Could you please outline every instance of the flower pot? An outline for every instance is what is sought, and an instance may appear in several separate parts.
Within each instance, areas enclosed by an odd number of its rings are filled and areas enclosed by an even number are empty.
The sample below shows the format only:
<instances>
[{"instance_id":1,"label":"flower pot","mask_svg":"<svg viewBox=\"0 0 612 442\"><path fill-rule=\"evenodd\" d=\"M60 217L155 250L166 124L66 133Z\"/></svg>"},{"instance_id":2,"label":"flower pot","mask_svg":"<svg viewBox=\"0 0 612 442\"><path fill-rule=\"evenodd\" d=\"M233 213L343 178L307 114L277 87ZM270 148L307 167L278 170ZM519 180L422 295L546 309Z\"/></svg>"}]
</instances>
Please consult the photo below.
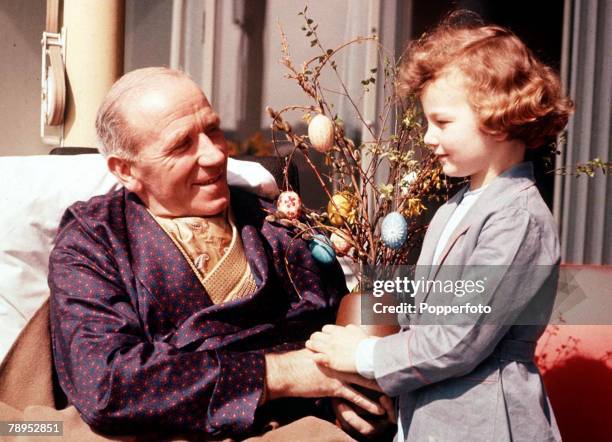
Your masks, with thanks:
<instances>
[{"instance_id":1,"label":"flower pot","mask_svg":"<svg viewBox=\"0 0 612 442\"><path fill-rule=\"evenodd\" d=\"M351 324L360 325L369 335L374 336L383 337L395 333L399 331L399 326L391 324L377 325L362 325L361 316L361 297L364 296L360 293L349 293L342 298L337 314L336 321L336 325L346 325Z\"/></svg>"},{"instance_id":2,"label":"flower pot","mask_svg":"<svg viewBox=\"0 0 612 442\"><path fill-rule=\"evenodd\" d=\"M397 332L399 329L399 325L361 325L361 293L349 293L343 297L338 309L336 321L337 325L343 325L353 324L361 326L371 336L383 337ZM395 427L388 422L387 416L376 416L369 413L352 404L350 404L358 414L375 425L379 429L369 437L365 437L346 424L342 424L338 419L337 423L342 429L357 440L391 440L395 432ZM363 394L372 399L378 400L382 396L380 392L368 389L357 385L352 386Z\"/></svg>"}]
</instances>

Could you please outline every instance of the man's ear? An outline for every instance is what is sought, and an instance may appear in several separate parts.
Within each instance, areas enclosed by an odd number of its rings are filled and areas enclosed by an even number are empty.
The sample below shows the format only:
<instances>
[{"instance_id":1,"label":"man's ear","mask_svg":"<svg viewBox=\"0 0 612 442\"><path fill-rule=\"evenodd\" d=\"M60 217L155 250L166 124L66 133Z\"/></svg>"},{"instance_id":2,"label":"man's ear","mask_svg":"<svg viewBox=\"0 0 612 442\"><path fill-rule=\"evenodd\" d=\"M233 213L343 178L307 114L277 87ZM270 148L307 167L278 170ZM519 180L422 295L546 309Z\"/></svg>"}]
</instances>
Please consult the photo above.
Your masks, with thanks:
<instances>
[{"instance_id":1,"label":"man's ear","mask_svg":"<svg viewBox=\"0 0 612 442\"><path fill-rule=\"evenodd\" d=\"M124 187L131 192L136 193L140 191L142 186L141 182L134 174L133 165L132 161L113 155L109 155L107 158L107 164L108 168L117 178Z\"/></svg>"}]
</instances>

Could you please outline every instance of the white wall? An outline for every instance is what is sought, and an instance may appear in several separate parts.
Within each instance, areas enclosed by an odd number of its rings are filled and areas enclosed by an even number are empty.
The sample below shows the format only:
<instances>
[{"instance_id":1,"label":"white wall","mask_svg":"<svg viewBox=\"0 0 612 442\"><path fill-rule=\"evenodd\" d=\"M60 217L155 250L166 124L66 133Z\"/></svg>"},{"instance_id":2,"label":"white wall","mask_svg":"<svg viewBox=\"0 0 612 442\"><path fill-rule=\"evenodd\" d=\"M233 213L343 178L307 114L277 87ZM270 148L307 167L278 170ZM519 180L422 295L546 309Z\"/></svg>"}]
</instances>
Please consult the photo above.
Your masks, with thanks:
<instances>
[{"instance_id":1,"label":"white wall","mask_svg":"<svg viewBox=\"0 0 612 442\"><path fill-rule=\"evenodd\" d=\"M41 143L39 136L40 88L40 41L45 22L45 2L41 0L1 0L0 5L0 116L0 155L26 155L47 153L50 149Z\"/></svg>"},{"instance_id":2,"label":"white wall","mask_svg":"<svg viewBox=\"0 0 612 442\"><path fill-rule=\"evenodd\" d=\"M172 0L126 0L124 71L128 72L141 67L165 65L169 65L172 4Z\"/></svg>"},{"instance_id":3,"label":"white wall","mask_svg":"<svg viewBox=\"0 0 612 442\"><path fill-rule=\"evenodd\" d=\"M305 6L303 0L259 0L244 2L245 13L241 25L233 22L236 17L234 2L218 0L215 75L212 102L221 114L224 128L236 133L237 138L244 138L270 125L264 108L269 105L276 108L289 104L305 103L305 98L295 84L284 78L285 71L278 61L281 57L278 24L282 25L288 37L292 55L297 63L315 54L300 28L304 19L296 14ZM0 101L0 155L46 154L52 148L39 141L40 76L40 40L45 20L45 2L41 0L3 0L0 5L0 87L3 97ZM126 0L125 71L145 66L169 64L172 2L168 0ZM330 48L345 40L350 9L362 7L367 2L351 2L347 0L330 0L323 2L311 2L308 13L320 24L321 39ZM193 55L198 52L197 43L190 41L191 65L200 66L201 62ZM355 27L363 29L363 22ZM197 78L202 72L193 72ZM299 114L293 120L299 122ZM190 68L188 59L184 64Z\"/></svg>"},{"instance_id":4,"label":"white wall","mask_svg":"<svg viewBox=\"0 0 612 442\"><path fill-rule=\"evenodd\" d=\"M242 24L236 24L234 2L218 2L214 89L211 101L220 114L224 127L229 130L236 131L241 139L256 131L269 126L270 120L265 111L266 105L277 109L292 104L311 104L296 83L285 78L286 70L280 63L281 54L279 24L283 28L288 40L292 57L298 66L305 60L321 53L311 47L301 28L304 24L303 17L297 15L304 7L304 0L259 0L255 2L245 2L245 11ZM310 1L308 13L319 26L320 39L327 48L332 48L345 41L352 36L367 34L364 12L367 8L367 2L351 2L347 0ZM359 23L349 23L351 11L356 12ZM352 67L358 70L360 78L363 64L357 67L354 63ZM294 120L299 121L298 114Z\"/></svg>"},{"instance_id":5,"label":"white wall","mask_svg":"<svg viewBox=\"0 0 612 442\"><path fill-rule=\"evenodd\" d=\"M2 95L0 102L0 156L46 154L53 148L42 143L39 134L41 48L40 41L45 24L46 4L45 0L1 0L0 5L0 91ZM165 0L126 0L126 14L125 67L126 71L146 66L167 65L169 61L170 43L170 23L172 2Z\"/></svg>"}]
</instances>

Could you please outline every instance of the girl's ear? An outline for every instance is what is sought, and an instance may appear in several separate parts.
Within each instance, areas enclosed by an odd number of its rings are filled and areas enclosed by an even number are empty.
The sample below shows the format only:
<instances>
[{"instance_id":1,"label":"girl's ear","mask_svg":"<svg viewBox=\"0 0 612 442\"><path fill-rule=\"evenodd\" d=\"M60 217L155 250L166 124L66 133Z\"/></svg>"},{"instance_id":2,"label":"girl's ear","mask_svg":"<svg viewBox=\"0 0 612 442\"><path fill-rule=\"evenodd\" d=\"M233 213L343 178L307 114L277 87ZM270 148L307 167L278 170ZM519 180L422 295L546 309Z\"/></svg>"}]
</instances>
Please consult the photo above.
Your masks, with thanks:
<instances>
[{"instance_id":1,"label":"girl's ear","mask_svg":"<svg viewBox=\"0 0 612 442\"><path fill-rule=\"evenodd\" d=\"M500 142L507 141L508 139L508 134L503 132L499 133L497 133L492 135L492 136L496 141Z\"/></svg>"},{"instance_id":2,"label":"girl's ear","mask_svg":"<svg viewBox=\"0 0 612 442\"><path fill-rule=\"evenodd\" d=\"M142 187L142 183L135 174L134 165L132 161L113 155L109 155L107 158L107 164L108 168L117 178L124 187L128 190L135 193L139 192Z\"/></svg>"},{"instance_id":3,"label":"girl's ear","mask_svg":"<svg viewBox=\"0 0 612 442\"><path fill-rule=\"evenodd\" d=\"M499 142L507 141L508 139L508 135L506 132L498 131L486 128L485 128L481 126L479 129L493 140Z\"/></svg>"}]
</instances>

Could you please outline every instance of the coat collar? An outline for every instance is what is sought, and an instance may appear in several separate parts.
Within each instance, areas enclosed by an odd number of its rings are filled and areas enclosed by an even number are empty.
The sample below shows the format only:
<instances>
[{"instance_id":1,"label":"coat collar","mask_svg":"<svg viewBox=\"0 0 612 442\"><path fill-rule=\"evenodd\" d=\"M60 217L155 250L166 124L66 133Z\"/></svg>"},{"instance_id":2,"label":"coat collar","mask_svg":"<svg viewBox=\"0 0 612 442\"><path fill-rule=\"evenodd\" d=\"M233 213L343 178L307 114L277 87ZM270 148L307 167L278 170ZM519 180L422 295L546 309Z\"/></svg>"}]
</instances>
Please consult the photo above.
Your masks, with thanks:
<instances>
[{"instance_id":1,"label":"coat collar","mask_svg":"<svg viewBox=\"0 0 612 442\"><path fill-rule=\"evenodd\" d=\"M460 236L466 233L474 222L482 218L484 214L488 213L514 199L518 193L530 187L535 185L533 166L532 162L522 162L512 167L501 174L492 181L465 215L451 235L440 257L439 265L443 264L450 251ZM439 210L429 226L426 243L424 242L419 264L424 265L431 265L436 246L444 228L468 189L466 185L444 205Z\"/></svg>"},{"instance_id":2,"label":"coat collar","mask_svg":"<svg viewBox=\"0 0 612 442\"><path fill-rule=\"evenodd\" d=\"M461 188L461 189L444 204L440 207L431 221L426 233L418 262L419 265L428 266L432 264L437 243L445 226L467 190L468 186Z\"/></svg>"}]
</instances>

